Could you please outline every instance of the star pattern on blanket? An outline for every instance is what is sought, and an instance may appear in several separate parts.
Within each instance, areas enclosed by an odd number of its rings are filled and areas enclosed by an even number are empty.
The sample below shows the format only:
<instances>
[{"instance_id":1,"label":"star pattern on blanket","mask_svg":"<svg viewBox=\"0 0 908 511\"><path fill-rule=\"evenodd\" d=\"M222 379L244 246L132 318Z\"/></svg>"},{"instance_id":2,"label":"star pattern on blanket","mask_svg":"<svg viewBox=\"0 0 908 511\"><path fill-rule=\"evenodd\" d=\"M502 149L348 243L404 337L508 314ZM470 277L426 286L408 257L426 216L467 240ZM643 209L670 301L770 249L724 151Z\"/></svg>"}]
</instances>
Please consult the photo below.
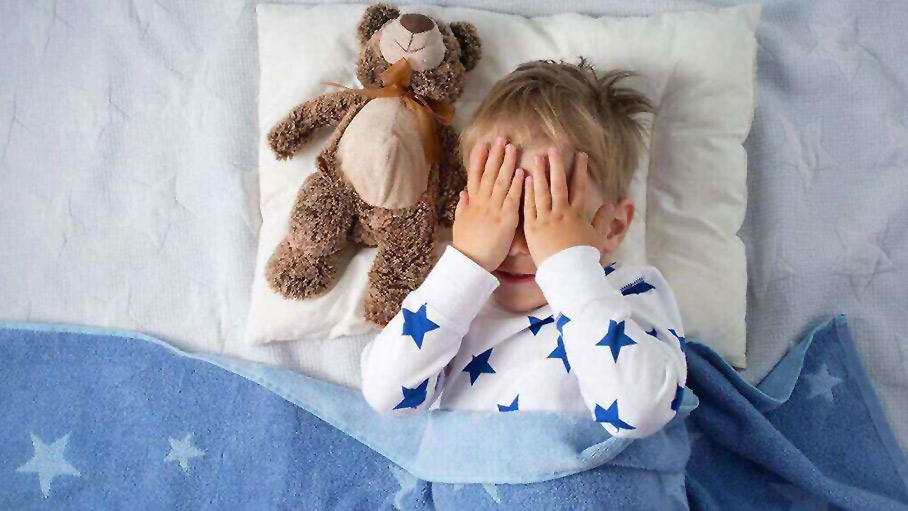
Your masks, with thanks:
<instances>
[{"instance_id":1,"label":"star pattern on blanket","mask_svg":"<svg viewBox=\"0 0 908 511\"><path fill-rule=\"evenodd\" d=\"M838 68L847 80L852 80L856 75L863 61L874 58L857 40L857 33L856 18L850 17L841 24L832 26L809 23L809 28L816 42L811 54L817 57L834 61Z\"/></svg>"},{"instance_id":2,"label":"star pattern on blanket","mask_svg":"<svg viewBox=\"0 0 908 511\"><path fill-rule=\"evenodd\" d=\"M415 490L420 480L408 472L397 466L392 464L389 468L394 478L397 482L399 486L399 490L395 493L393 503L395 509L400 510L404 509L403 499Z\"/></svg>"},{"instance_id":3,"label":"star pattern on blanket","mask_svg":"<svg viewBox=\"0 0 908 511\"><path fill-rule=\"evenodd\" d=\"M482 483L483 489L486 493L495 503L500 505L502 502L501 498L498 493L498 489L495 484L487 483Z\"/></svg>"},{"instance_id":4,"label":"star pattern on blanket","mask_svg":"<svg viewBox=\"0 0 908 511\"><path fill-rule=\"evenodd\" d=\"M518 411L518 406L519 394L513 400L510 405L505 405L497 404L499 412L507 412Z\"/></svg>"},{"instance_id":5,"label":"star pattern on blanket","mask_svg":"<svg viewBox=\"0 0 908 511\"><path fill-rule=\"evenodd\" d=\"M617 362L621 349L625 347L638 344L625 333L625 321L617 322L610 320L609 324L608 331L595 346L606 346L610 348L614 361Z\"/></svg>"},{"instance_id":6,"label":"star pattern on blanket","mask_svg":"<svg viewBox=\"0 0 908 511\"><path fill-rule=\"evenodd\" d=\"M772 284L790 279L796 275L796 271L792 267L779 253L779 241L780 231L775 225L765 230L765 234L755 237L749 245L754 252L749 255L746 260L748 268L748 273L751 277L748 284L748 289L758 305L762 305L769 289Z\"/></svg>"},{"instance_id":7,"label":"star pattern on blanket","mask_svg":"<svg viewBox=\"0 0 908 511\"><path fill-rule=\"evenodd\" d=\"M489 359L494 348L491 348L478 355L473 355L471 361L464 367L463 372L469 373L471 386L475 383L481 374L493 374L496 372L489 363Z\"/></svg>"},{"instance_id":8,"label":"star pattern on blanket","mask_svg":"<svg viewBox=\"0 0 908 511\"><path fill-rule=\"evenodd\" d=\"M554 317L551 315L543 319L538 318L534 316L527 316L530 323L529 327L531 332L535 337L543 326L549 324L554 323Z\"/></svg>"},{"instance_id":9,"label":"star pattern on blanket","mask_svg":"<svg viewBox=\"0 0 908 511\"><path fill-rule=\"evenodd\" d=\"M815 373L805 375L805 380L808 386L808 393L807 398L812 399L818 396L822 396L825 400L831 404L835 402L834 397L833 388L843 382L844 380L829 373L827 364L823 363Z\"/></svg>"},{"instance_id":10,"label":"star pattern on blanket","mask_svg":"<svg viewBox=\"0 0 908 511\"><path fill-rule=\"evenodd\" d=\"M881 248L874 235L856 231L842 227L835 228L842 250L840 257L833 269L833 273L847 278L851 285L854 295L858 300L862 299L865 292L873 279L879 274L894 272L896 268L890 258Z\"/></svg>"},{"instance_id":11,"label":"star pattern on blanket","mask_svg":"<svg viewBox=\"0 0 908 511\"><path fill-rule=\"evenodd\" d=\"M38 475L40 489L44 497L49 498L53 480L58 477L63 475L75 477L81 477L81 473L65 458L64 453L68 444L70 432L50 444L45 444L36 434L30 433L34 453L33 457L27 462L16 469L17 473L33 473Z\"/></svg>"},{"instance_id":12,"label":"star pattern on blanket","mask_svg":"<svg viewBox=\"0 0 908 511\"><path fill-rule=\"evenodd\" d=\"M193 445L192 441L193 433L187 432L182 440L177 440L173 438L169 438L169 442L171 447L170 451L164 459L165 463L176 461L184 473L189 473L190 469L190 460L204 456L205 452Z\"/></svg>"},{"instance_id":13,"label":"star pattern on blanket","mask_svg":"<svg viewBox=\"0 0 908 511\"><path fill-rule=\"evenodd\" d=\"M427 394L428 383L429 379L428 378L415 388L402 387L402 391L403 397L402 401L393 408L394 410L412 408L410 409L415 409L425 401Z\"/></svg>"},{"instance_id":14,"label":"star pattern on blanket","mask_svg":"<svg viewBox=\"0 0 908 511\"><path fill-rule=\"evenodd\" d=\"M619 415L618 403L616 399L608 408L604 408L597 403L594 410L595 421L601 423L608 424L615 428L617 432L623 429L626 430L634 430L636 428L622 420Z\"/></svg>"},{"instance_id":15,"label":"star pattern on blanket","mask_svg":"<svg viewBox=\"0 0 908 511\"><path fill-rule=\"evenodd\" d=\"M784 498L791 504L787 511L827 511L828 507L827 503L799 488L790 484L771 484L770 487L773 491Z\"/></svg>"},{"instance_id":16,"label":"star pattern on blanket","mask_svg":"<svg viewBox=\"0 0 908 511\"><path fill-rule=\"evenodd\" d=\"M425 334L439 328L439 325L427 318L427 304L424 304L415 312L405 308L402 309L404 321L402 335L411 337L414 341L417 347L421 350Z\"/></svg>"},{"instance_id":17,"label":"star pattern on blanket","mask_svg":"<svg viewBox=\"0 0 908 511\"><path fill-rule=\"evenodd\" d=\"M555 349L546 357L552 359L560 359L567 373L570 373L571 370L571 366L568 360L562 336L557 337L557 345Z\"/></svg>"},{"instance_id":18,"label":"star pattern on blanket","mask_svg":"<svg viewBox=\"0 0 908 511\"><path fill-rule=\"evenodd\" d=\"M800 177L805 191L809 189L813 184L815 173L819 170L836 166L837 162L826 150L822 143L822 129L820 121L812 121L798 127L783 114L780 114L780 120L787 146L787 150L778 151L784 163L793 167Z\"/></svg>"}]
</instances>

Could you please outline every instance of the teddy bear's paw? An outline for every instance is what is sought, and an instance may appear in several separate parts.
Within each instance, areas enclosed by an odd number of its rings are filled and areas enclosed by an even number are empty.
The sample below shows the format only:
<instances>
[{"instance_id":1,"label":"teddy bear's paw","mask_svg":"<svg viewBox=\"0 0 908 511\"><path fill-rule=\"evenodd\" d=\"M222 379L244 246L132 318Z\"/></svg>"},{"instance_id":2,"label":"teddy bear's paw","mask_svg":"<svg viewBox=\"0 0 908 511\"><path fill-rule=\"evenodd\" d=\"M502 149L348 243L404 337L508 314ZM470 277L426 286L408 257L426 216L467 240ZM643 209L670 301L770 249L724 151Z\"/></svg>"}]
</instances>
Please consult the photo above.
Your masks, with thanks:
<instances>
[{"instance_id":1,"label":"teddy bear's paw","mask_svg":"<svg viewBox=\"0 0 908 511\"><path fill-rule=\"evenodd\" d=\"M320 295L327 292L337 277L338 269L333 256L308 256L294 249L286 239L275 251L268 263L266 269L266 278L271 288L276 292L287 298L300 300Z\"/></svg>"}]
</instances>

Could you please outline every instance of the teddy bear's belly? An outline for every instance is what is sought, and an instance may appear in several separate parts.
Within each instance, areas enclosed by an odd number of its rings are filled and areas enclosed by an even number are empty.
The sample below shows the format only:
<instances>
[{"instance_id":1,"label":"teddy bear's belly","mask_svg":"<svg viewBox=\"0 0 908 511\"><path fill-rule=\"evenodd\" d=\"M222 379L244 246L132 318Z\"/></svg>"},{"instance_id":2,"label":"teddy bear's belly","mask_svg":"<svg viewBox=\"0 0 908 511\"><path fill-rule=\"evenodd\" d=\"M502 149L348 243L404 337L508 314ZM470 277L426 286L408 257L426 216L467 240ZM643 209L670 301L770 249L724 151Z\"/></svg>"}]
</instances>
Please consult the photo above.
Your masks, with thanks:
<instances>
[{"instance_id":1,"label":"teddy bear's belly","mask_svg":"<svg viewBox=\"0 0 908 511\"><path fill-rule=\"evenodd\" d=\"M424 152L416 115L408 109L399 97L372 99L355 115L338 142L337 151L340 169L346 180L353 185L363 201L373 206L391 209L405 208L417 203L427 188L430 167Z\"/></svg>"}]
</instances>

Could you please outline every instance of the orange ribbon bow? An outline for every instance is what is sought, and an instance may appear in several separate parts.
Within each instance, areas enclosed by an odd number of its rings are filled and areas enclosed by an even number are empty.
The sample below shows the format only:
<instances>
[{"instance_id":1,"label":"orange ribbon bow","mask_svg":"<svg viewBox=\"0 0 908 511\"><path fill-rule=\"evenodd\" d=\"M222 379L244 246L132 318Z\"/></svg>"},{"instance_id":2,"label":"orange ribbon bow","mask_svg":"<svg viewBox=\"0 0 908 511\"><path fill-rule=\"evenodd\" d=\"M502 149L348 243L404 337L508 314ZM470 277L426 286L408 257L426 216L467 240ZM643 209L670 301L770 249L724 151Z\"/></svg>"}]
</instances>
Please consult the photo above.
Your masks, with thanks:
<instances>
[{"instance_id":1,"label":"orange ribbon bow","mask_svg":"<svg viewBox=\"0 0 908 511\"><path fill-rule=\"evenodd\" d=\"M411 82L411 68L406 58L402 58L381 73L380 77L383 87L374 89L367 88L361 89L353 89L330 81L329 85L340 87L370 99L392 97L400 97L408 108L415 113L419 126L425 156L430 164L438 163L440 159L440 139L438 134L436 122L440 122L444 125L450 125L454 112L454 106L450 103L431 99L417 94L410 88Z\"/></svg>"}]
</instances>

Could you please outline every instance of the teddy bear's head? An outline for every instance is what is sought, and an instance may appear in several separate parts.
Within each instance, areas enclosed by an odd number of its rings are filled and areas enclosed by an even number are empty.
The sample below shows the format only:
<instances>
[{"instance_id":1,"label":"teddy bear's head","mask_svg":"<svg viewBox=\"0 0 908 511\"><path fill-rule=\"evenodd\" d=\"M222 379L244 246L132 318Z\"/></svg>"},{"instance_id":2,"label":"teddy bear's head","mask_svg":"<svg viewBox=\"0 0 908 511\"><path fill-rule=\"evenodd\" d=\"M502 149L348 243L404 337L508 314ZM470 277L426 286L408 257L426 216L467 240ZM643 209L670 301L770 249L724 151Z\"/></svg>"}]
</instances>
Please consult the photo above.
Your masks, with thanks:
<instances>
[{"instance_id":1,"label":"teddy bear's head","mask_svg":"<svg viewBox=\"0 0 908 511\"><path fill-rule=\"evenodd\" d=\"M397 8L383 4L368 7L360 23L358 31L362 47L356 75L366 88L374 88L382 85L379 78L382 72L401 58L406 58L412 70L411 87L416 94L432 99L453 102L461 95L466 71L473 69L481 57L481 43L474 26L466 21L447 24L424 15L414 13L401 15Z\"/></svg>"}]
</instances>

